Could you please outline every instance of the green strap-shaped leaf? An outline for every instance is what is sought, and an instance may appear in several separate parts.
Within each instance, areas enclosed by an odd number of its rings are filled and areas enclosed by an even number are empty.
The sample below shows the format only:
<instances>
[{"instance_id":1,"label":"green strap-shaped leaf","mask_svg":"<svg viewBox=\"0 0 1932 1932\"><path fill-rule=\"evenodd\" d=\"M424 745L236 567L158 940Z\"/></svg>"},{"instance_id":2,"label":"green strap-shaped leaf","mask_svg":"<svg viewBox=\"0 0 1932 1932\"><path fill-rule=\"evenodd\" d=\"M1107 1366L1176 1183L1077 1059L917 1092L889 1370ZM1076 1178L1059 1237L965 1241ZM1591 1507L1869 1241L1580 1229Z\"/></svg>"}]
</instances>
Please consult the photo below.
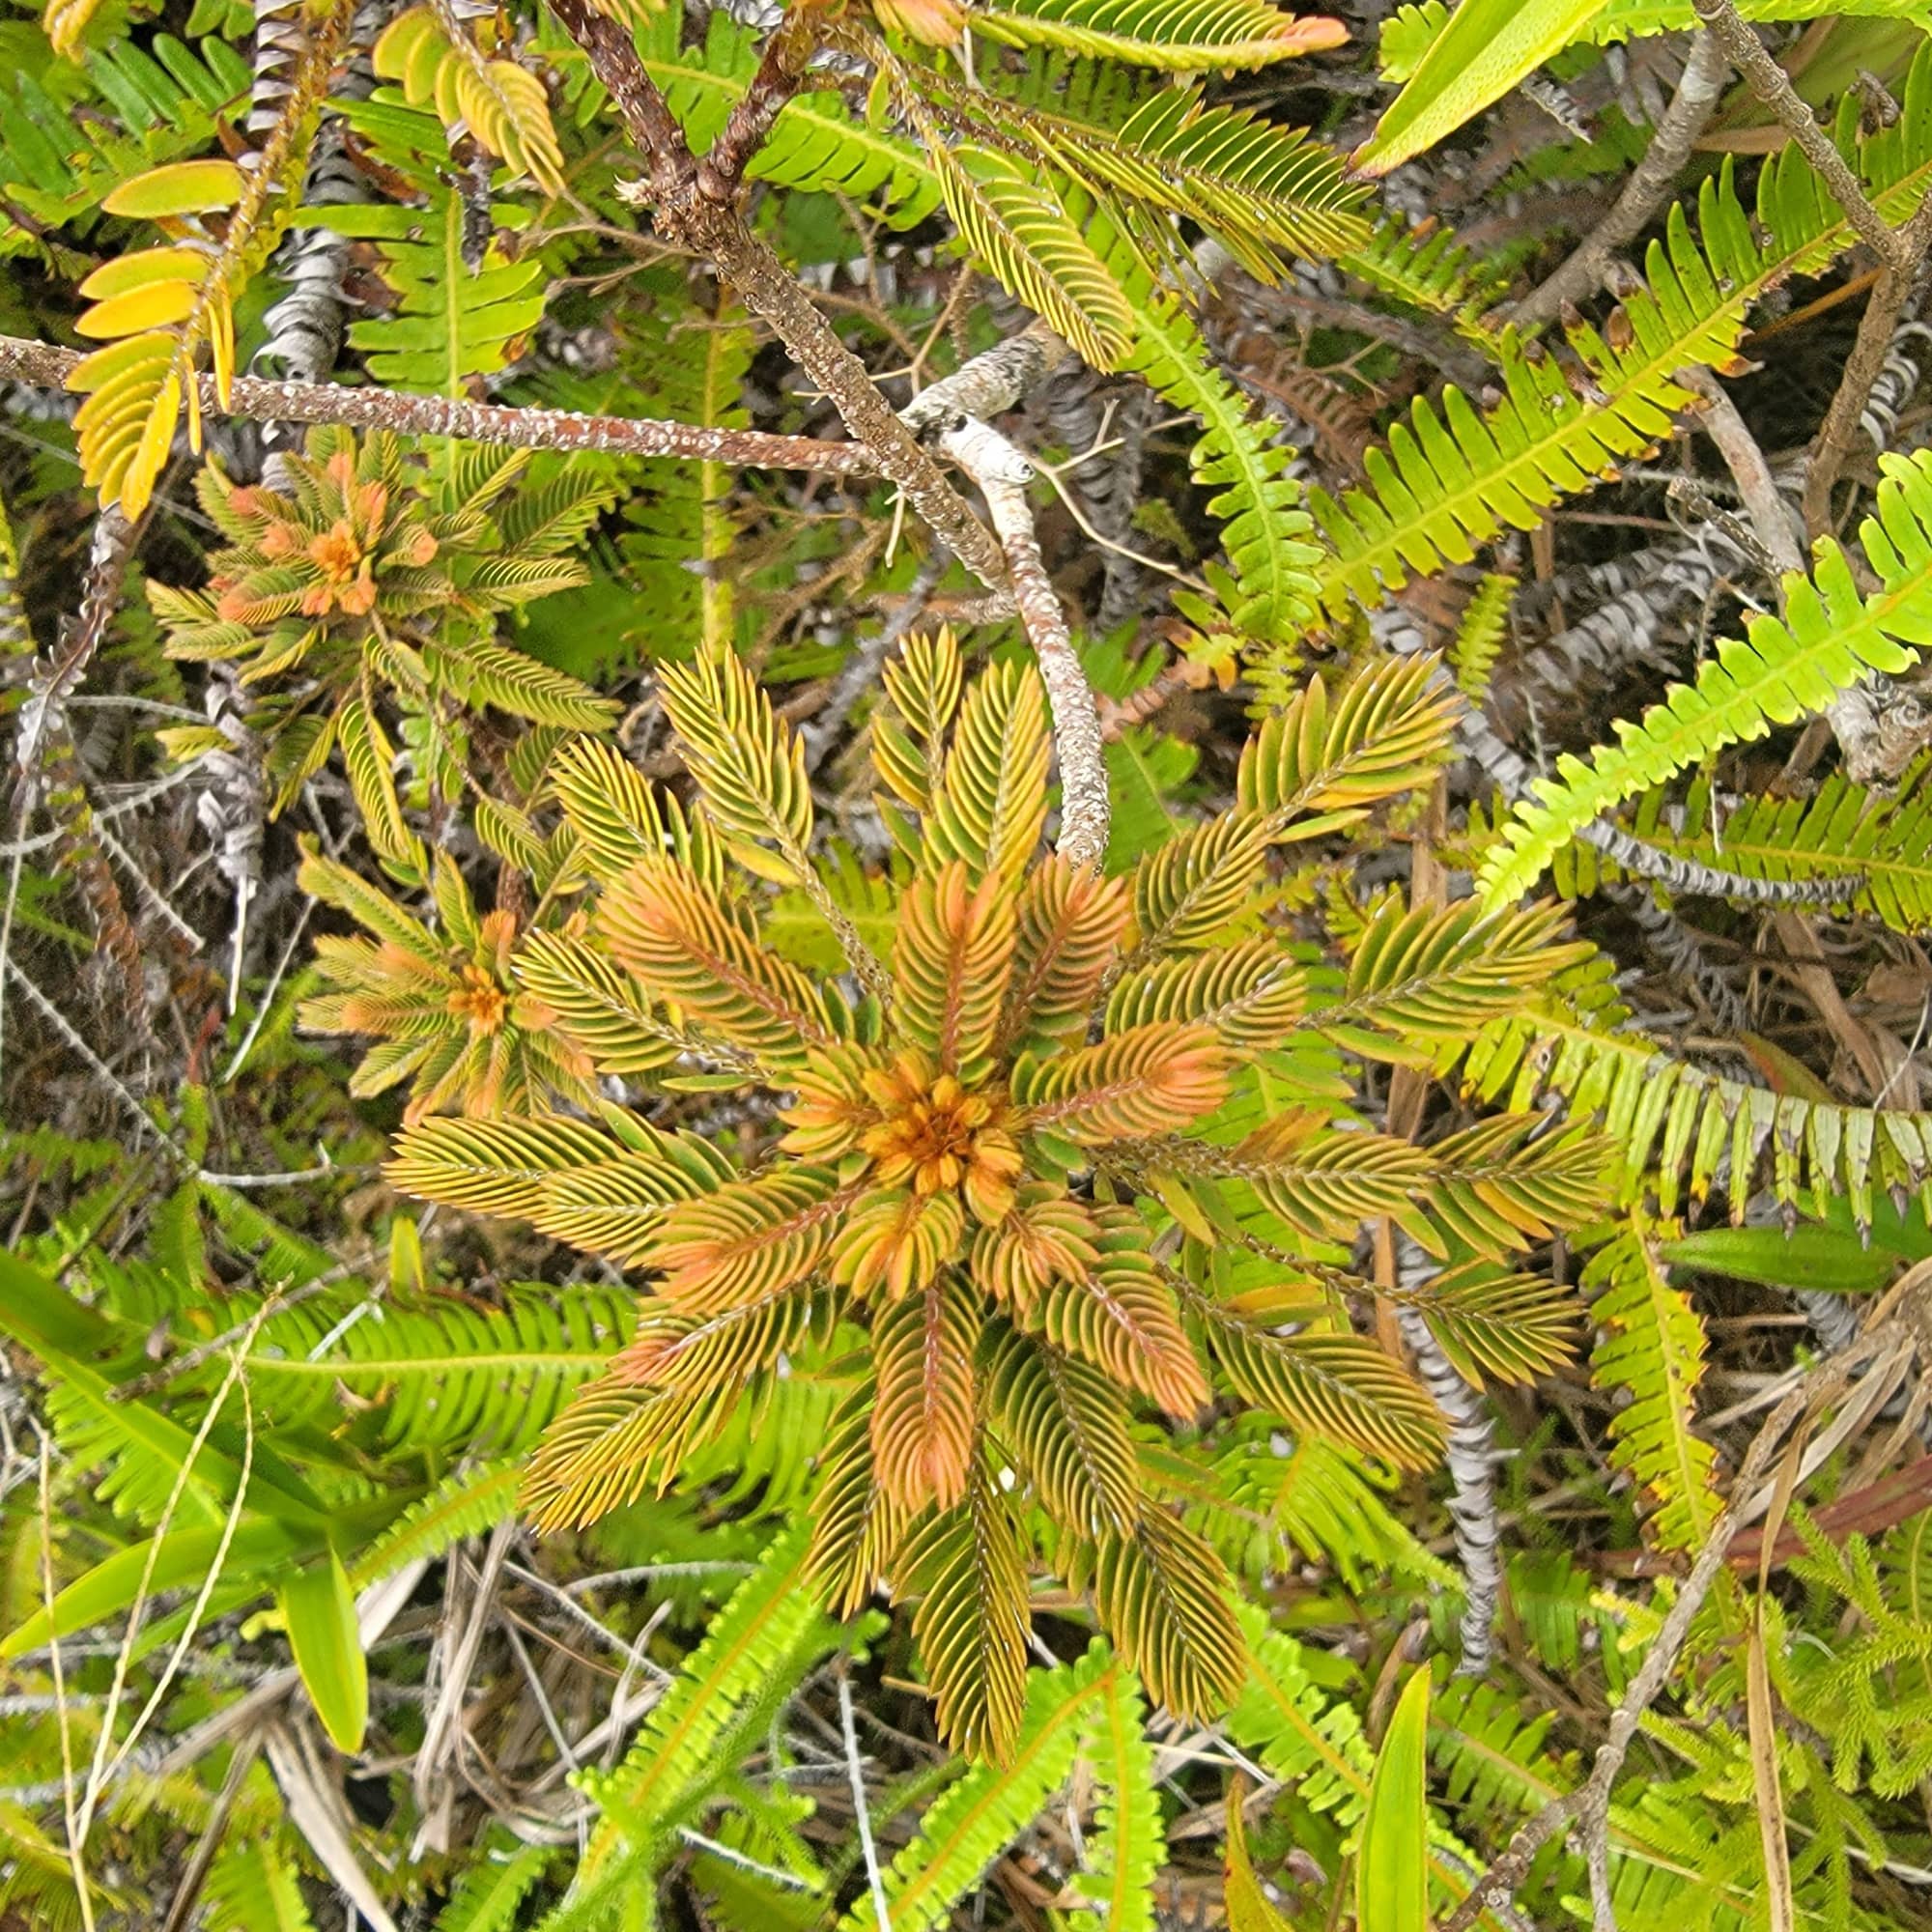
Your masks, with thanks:
<instances>
[{"instance_id":1,"label":"green strap-shaped leaf","mask_svg":"<svg viewBox=\"0 0 1932 1932\"><path fill-rule=\"evenodd\" d=\"M297 1573L281 1590L279 1603L302 1684L330 1739L346 1753L359 1751L367 1725L369 1693L367 1664L359 1636L354 1591L340 1558L331 1548L323 1560Z\"/></svg>"},{"instance_id":2,"label":"green strap-shaped leaf","mask_svg":"<svg viewBox=\"0 0 1932 1932\"><path fill-rule=\"evenodd\" d=\"M1434 145L1510 91L1546 60L1582 34L1606 0L1462 0L1442 32L1432 43L1372 137L1352 157L1361 171L1378 176Z\"/></svg>"},{"instance_id":3,"label":"green strap-shaped leaf","mask_svg":"<svg viewBox=\"0 0 1932 1932\"><path fill-rule=\"evenodd\" d=\"M1430 1674L1426 1665L1414 1670L1400 1699L1377 1758L1356 1856L1356 1916L1363 1932L1428 1932L1428 1824L1426 1801L1427 1736Z\"/></svg>"}]
</instances>

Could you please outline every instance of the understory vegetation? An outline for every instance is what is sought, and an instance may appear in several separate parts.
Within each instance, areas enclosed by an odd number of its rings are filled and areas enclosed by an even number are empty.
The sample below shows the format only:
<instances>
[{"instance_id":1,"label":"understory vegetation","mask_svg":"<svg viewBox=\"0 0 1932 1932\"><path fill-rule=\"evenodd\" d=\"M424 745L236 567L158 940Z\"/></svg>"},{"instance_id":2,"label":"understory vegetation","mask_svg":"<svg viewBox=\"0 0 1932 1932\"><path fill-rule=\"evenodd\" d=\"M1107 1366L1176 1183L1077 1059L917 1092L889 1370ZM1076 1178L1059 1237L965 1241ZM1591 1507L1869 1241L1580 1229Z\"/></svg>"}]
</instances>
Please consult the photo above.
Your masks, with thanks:
<instances>
[{"instance_id":1,"label":"understory vegetation","mask_svg":"<svg viewBox=\"0 0 1932 1932\"><path fill-rule=\"evenodd\" d=\"M1331 15L1218 0L12 0L0 45L0 1932L1873 1932L1932 1924L1932 16L1920 0L1342 0Z\"/></svg>"}]
</instances>

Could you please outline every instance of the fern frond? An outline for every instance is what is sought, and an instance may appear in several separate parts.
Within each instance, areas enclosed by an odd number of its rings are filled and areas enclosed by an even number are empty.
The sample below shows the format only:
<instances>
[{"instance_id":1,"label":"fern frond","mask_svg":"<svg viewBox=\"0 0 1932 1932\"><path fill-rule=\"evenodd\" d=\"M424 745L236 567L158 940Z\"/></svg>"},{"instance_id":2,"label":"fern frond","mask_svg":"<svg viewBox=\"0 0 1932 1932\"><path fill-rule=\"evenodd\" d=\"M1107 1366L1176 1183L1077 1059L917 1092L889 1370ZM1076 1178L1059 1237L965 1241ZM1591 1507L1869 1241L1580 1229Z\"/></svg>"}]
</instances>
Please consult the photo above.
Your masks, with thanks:
<instances>
[{"instance_id":1,"label":"fern frond","mask_svg":"<svg viewBox=\"0 0 1932 1932\"><path fill-rule=\"evenodd\" d=\"M1680 686L1623 731L1618 745L1600 747L1588 761L1565 754L1555 778L1536 781L1537 799L1520 807L1483 870L1482 888L1489 905L1506 904L1529 887L1555 852L1605 811L1733 743L1747 742L1829 703L1871 669L1895 675L1918 662L1913 645L1932 634L1932 455L1886 456L1874 512L1861 526L1861 546L1881 588L1864 598L1841 549L1828 538L1815 547L1812 578L1790 576L1784 582L1785 619L1761 614L1749 623L1746 639L1721 640L1691 686Z\"/></svg>"},{"instance_id":2,"label":"fern frond","mask_svg":"<svg viewBox=\"0 0 1932 1932\"><path fill-rule=\"evenodd\" d=\"M1601 1337L1591 1362L1593 1381L1629 1397L1611 1418L1612 1461L1645 1492L1654 1512L1647 1526L1653 1539L1664 1548L1691 1551L1703 1548L1722 1504L1716 1486L1716 1452L1694 1433L1695 1396L1705 1369L1704 1325L1684 1292L1673 1288L1641 1225L1636 1223L1592 1259L1582 1282Z\"/></svg>"},{"instance_id":3,"label":"fern frond","mask_svg":"<svg viewBox=\"0 0 1932 1932\"><path fill-rule=\"evenodd\" d=\"M1068 1778L1080 1748L1083 1729L1120 1665L1097 1641L1080 1662L1035 1673L1026 1693L1024 1712L1006 1762L973 1766L924 1813L915 1839L895 1856L884 1882L892 1932L932 1932L948 1922L952 1908ZM879 1932L873 1900L862 1897L839 1921L838 1932Z\"/></svg>"},{"instance_id":4,"label":"fern frond","mask_svg":"<svg viewBox=\"0 0 1932 1932\"><path fill-rule=\"evenodd\" d=\"M976 5L966 9L972 26L985 37L1018 46L1047 46L1082 55L1178 71L1252 68L1343 43L1347 33L1339 21L1323 16L1293 16L1261 0L1004 0L1000 5Z\"/></svg>"},{"instance_id":5,"label":"fern frond","mask_svg":"<svg viewBox=\"0 0 1932 1932\"><path fill-rule=\"evenodd\" d=\"M1612 1130L1623 1155L1614 1182L1619 1200L1631 1203L1651 1187L1666 1216L1685 1200L1702 1201L1726 1160L1733 1216L1741 1220L1767 1151L1773 1155L1767 1178L1776 1199L1790 1207L1811 1198L1842 1198L1860 1226L1869 1225L1875 1189L1922 1190L1932 1173L1932 1114L1836 1106L1725 1079L1674 1057L1646 1036L1625 1028L1629 1015L1615 998L1612 963L1601 953L1517 1017L1491 1022L1478 1034L1463 1064L1463 1085L1488 1100L1507 1093L1511 1107L1526 1108L1546 1090L1567 1097L1576 1120L1600 1119Z\"/></svg>"},{"instance_id":6,"label":"fern frond","mask_svg":"<svg viewBox=\"0 0 1932 1932\"><path fill-rule=\"evenodd\" d=\"M1681 210L1672 209L1664 242L1652 243L1646 262L1648 291L1632 297L1606 337L1585 324L1571 329L1571 345L1589 372L1590 401L1580 395L1558 359L1505 338L1501 351L1503 401L1482 417L1458 388L1446 389L1440 409L1421 399L1391 433L1388 451L1370 450L1365 463L1370 486L1337 500L1318 492L1314 508L1336 552L1317 572L1323 604L1338 614L1351 597L1372 608L1415 576L1474 558L1474 546L1507 527L1529 527L1547 506L1587 486L1615 463L1654 446L1670 433L1672 415L1692 400L1673 380L1686 366L1727 364L1741 333L1746 301L1697 247Z\"/></svg>"},{"instance_id":7,"label":"fern frond","mask_svg":"<svg viewBox=\"0 0 1932 1932\"><path fill-rule=\"evenodd\" d=\"M1095 1791L1095 1828L1086 1842L1086 1867L1074 1881L1075 1889L1094 1904L1106 1932L1157 1932L1153 1886L1166 1862L1167 1841L1155 1778L1154 1751L1146 1732L1141 1688L1130 1670L1122 1668L1104 1674L1085 1728L1081 1755L1092 1776Z\"/></svg>"},{"instance_id":8,"label":"fern frond","mask_svg":"<svg viewBox=\"0 0 1932 1932\"><path fill-rule=\"evenodd\" d=\"M245 1836L230 1833L209 1869L205 1889L208 1932L312 1932L313 1923L301 1891L297 1868L277 1834Z\"/></svg>"},{"instance_id":9,"label":"fern frond","mask_svg":"<svg viewBox=\"0 0 1932 1932\"><path fill-rule=\"evenodd\" d=\"M624 1760L615 1770L588 1775L585 1786L604 1815L590 1835L575 1889L580 1891L650 1868L652 1851L681 1824L738 1758L729 1746L753 1713L772 1711L796 1689L808 1669L831 1649L835 1634L805 1586L807 1534L796 1528L781 1535L710 1623L702 1643L688 1658L664 1695L652 1708Z\"/></svg>"},{"instance_id":10,"label":"fern frond","mask_svg":"<svg viewBox=\"0 0 1932 1932\"><path fill-rule=\"evenodd\" d=\"M1510 607L1518 586L1518 579L1508 573L1487 573L1465 608L1447 654L1458 688L1473 705L1479 705L1487 695L1495 664L1509 633Z\"/></svg>"},{"instance_id":11,"label":"fern frond","mask_svg":"<svg viewBox=\"0 0 1932 1932\"><path fill-rule=\"evenodd\" d=\"M433 1560L465 1540L484 1535L515 1515L523 1473L522 1461L487 1462L458 1469L406 1509L348 1566L351 1586L359 1592L417 1560Z\"/></svg>"},{"instance_id":12,"label":"fern frond","mask_svg":"<svg viewBox=\"0 0 1932 1932\"><path fill-rule=\"evenodd\" d=\"M964 1497L913 1528L899 1559L907 1583L921 1595L913 1618L914 1635L934 1694L938 1728L951 1745L967 1754L1006 1762L1014 1756L1027 1698L1028 1590L1020 1545L1020 1524L980 1448L971 1459Z\"/></svg>"},{"instance_id":13,"label":"fern frond","mask_svg":"<svg viewBox=\"0 0 1932 1932\"><path fill-rule=\"evenodd\" d=\"M836 1043L820 995L807 978L760 945L748 908L726 902L698 876L673 859L641 859L599 898L598 927L612 955L637 978L645 991L727 1045L780 1067L797 1063L806 1045L830 1046Z\"/></svg>"},{"instance_id":14,"label":"fern frond","mask_svg":"<svg viewBox=\"0 0 1932 1932\"><path fill-rule=\"evenodd\" d=\"M1494 297L1501 279L1492 266L1475 257L1449 227L1429 219L1412 226L1399 215L1383 215L1366 242L1340 257L1339 266L1378 292L1424 312L1445 316L1473 328L1469 319ZM1384 49L1395 21L1413 10L1405 8L1383 24Z\"/></svg>"},{"instance_id":15,"label":"fern frond","mask_svg":"<svg viewBox=\"0 0 1932 1932\"><path fill-rule=\"evenodd\" d=\"M335 1297L269 1315L242 1362L251 1392L265 1413L289 1426L327 1418L341 1388L381 1408L384 1439L396 1443L462 1446L492 1455L507 1455L534 1440L578 1385L604 1369L613 1344L623 1342L633 1327L632 1297L619 1290L586 1287L561 1293L530 1288L514 1291L500 1310L487 1310L458 1301L383 1305L363 1319L351 1319L363 1304Z\"/></svg>"},{"instance_id":16,"label":"fern frond","mask_svg":"<svg viewBox=\"0 0 1932 1932\"><path fill-rule=\"evenodd\" d=\"M1864 787L1834 772L1810 798L1757 794L1726 806L1719 827L1711 822L1709 786L1694 784L1682 816L1665 811L1662 792L1647 798L1634 824L1643 841L1674 858L1769 881L1845 880L1848 906L1901 933L1932 931L1932 767L1922 767L1903 778L1895 792Z\"/></svg>"},{"instance_id":17,"label":"fern frond","mask_svg":"<svg viewBox=\"0 0 1932 1932\"><path fill-rule=\"evenodd\" d=\"M1228 569L1208 574L1235 630L1263 640L1290 641L1304 633L1318 618L1320 589L1316 570L1323 554L1302 495L1272 427L1260 420L1212 359L1191 319L1173 297L1136 283L1135 343L1123 365L1175 407L1198 417L1204 431L1190 458L1195 483L1213 492L1206 507L1221 524Z\"/></svg>"},{"instance_id":18,"label":"fern frond","mask_svg":"<svg viewBox=\"0 0 1932 1932\"><path fill-rule=\"evenodd\" d=\"M803 742L776 718L766 694L735 652L705 653L684 666L667 665L660 679L663 700L707 810L734 857L751 871L783 885L804 883L814 824Z\"/></svg>"},{"instance_id":19,"label":"fern frond","mask_svg":"<svg viewBox=\"0 0 1932 1932\"><path fill-rule=\"evenodd\" d=\"M429 206L419 209L384 204L334 204L314 212L315 222L347 239L375 242L384 276L396 294L394 313L355 321L349 327L350 343L365 355L370 375L380 383L410 391L462 395L470 377L499 371L513 358L545 311L545 269L536 253L512 261L494 238L475 268L469 259L466 203L441 171L427 164L412 176ZM523 221L526 213L506 205L492 209L497 220ZM432 115L415 116L440 149L440 127ZM344 118L366 121L374 109L351 104Z\"/></svg>"},{"instance_id":20,"label":"fern frond","mask_svg":"<svg viewBox=\"0 0 1932 1932\"><path fill-rule=\"evenodd\" d=\"M474 1851L434 1924L433 1932L515 1932L525 1901L544 1878L557 1856L552 1846L509 1843L497 1848L486 1838Z\"/></svg>"}]
</instances>

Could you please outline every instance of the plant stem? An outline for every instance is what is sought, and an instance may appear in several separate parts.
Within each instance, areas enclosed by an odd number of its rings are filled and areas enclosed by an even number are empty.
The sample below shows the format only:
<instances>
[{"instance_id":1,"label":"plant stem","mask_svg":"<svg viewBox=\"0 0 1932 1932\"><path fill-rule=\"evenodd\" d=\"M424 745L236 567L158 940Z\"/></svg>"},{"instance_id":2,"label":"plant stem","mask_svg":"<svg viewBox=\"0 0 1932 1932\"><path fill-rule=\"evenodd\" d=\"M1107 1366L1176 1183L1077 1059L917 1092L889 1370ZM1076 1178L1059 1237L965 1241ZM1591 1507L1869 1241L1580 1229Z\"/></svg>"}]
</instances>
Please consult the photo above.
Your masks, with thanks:
<instances>
[{"instance_id":1,"label":"plant stem","mask_svg":"<svg viewBox=\"0 0 1932 1932\"><path fill-rule=\"evenodd\" d=\"M1004 587L1007 567L1000 546L972 513L933 458L899 419L860 360L849 351L774 253L750 231L734 206L715 200L699 184L699 167L660 91L646 72L624 27L593 11L588 0L551 0L553 13L584 51L651 171L638 197L650 203L658 229L668 239L705 255L752 311L771 326L794 359L833 402L851 434L873 454L878 470L902 490L913 509L967 567L991 587ZM750 154L726 157L741 167Z\"/></svg>"},{"instance_id":2,"label":"plant stem","mask_svg":"<svg viewBox=\"0 0 1932 1932\"><path fill-rule=\"evenodd\" d=\"M1042 561L1027 489L1035 473L1033 467L1009 440L981 422L969 419L941 436L940 446L980 487L1005 550L1017 607L1047 691L1063 796L1058 852L1075 866L1097 867L1105 855L1110 828L1110 804L1097 706L1073 645L1065 612Z\"/></svg>"},{"instance_id":3,"label":"plant stem","mask_svg":"<svg viewBox=\"0 0 1932 1932\"><path fill-rule=\"evenodd\" d=\"M1514 308L1511 318L1525 328L1554 320L1564 306L1595 293L1614 257L1647 226L1667 196L1719 99L1729 67L1729 57L1720 39L1708 28L1696 33L1675 95L1649 146L1611 210L1567 260Z\"/></svg>"}]
</instances>

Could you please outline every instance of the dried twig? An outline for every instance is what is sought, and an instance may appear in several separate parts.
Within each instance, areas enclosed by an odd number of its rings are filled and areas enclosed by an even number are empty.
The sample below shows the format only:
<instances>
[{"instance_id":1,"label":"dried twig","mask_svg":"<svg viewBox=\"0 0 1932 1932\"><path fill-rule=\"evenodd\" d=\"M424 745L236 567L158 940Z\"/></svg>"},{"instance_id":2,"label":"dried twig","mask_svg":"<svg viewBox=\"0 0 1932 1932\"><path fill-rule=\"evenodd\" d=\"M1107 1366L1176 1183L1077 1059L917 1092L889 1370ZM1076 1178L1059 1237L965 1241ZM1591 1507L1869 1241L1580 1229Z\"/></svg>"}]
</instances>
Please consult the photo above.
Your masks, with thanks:
<instances>
[{"instance_id":1,"label":"dried twig","mask_svg":"<svg viewBox=\"0 0 1932 1932\"><path fill-rule=\"evenodd\" d=\"M1526 328L1553 320L1565 306L1595 293L1617 254L1641 233L1676 185L1677 178L1719 98L1730 64L1721 42L1707 29L1695 36L1674 97L1648 148L1610 211L1566 261L1510 311L1513 320Z\"/></svg>"}]
</instances>

